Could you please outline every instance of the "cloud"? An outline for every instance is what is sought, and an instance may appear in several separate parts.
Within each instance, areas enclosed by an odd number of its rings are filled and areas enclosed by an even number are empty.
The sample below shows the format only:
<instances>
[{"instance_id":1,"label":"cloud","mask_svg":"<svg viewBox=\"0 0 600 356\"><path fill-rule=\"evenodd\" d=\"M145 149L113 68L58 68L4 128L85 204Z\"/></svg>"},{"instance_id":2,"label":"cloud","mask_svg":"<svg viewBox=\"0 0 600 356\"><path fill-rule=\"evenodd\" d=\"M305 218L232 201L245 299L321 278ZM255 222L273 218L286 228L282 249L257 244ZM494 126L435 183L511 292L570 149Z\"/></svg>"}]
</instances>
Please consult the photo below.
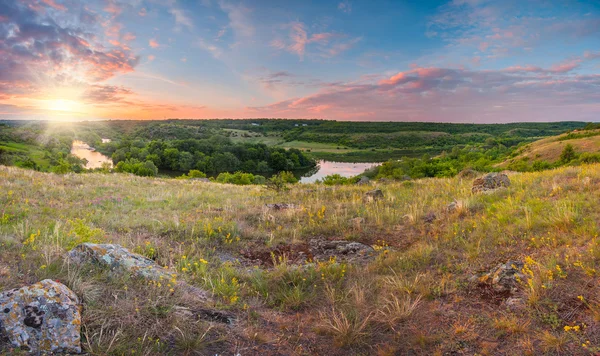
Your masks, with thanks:
<instances>
[{"instance_id":1,"label":"cloud","mask_svg":"<svg viewBox=\"0 0 600 356\"><path fill-rule=\"evenodd\" d=\"M478 122L557 121L568 117L573 120L593 120L600 111L600 75L575 75L560 64L553 68L547 69L526 66L494 70L473 70L437 67L417 67L391 75L381 80L361 83L348 82L323 85L316 94L284 100L265 106L248 108L250 114L269 117L285 117L314 118L317 112L318 117L347 120L385 120Z\"/></svg>"},{"instance_id":2,"label":"cloud","mask_svg":"<svg viewBox=\"0 0 600 356\"><path fill-rule=\"evenodd\" d=\"M596 38L600 33L600 17L595 13L582 14L585 8L584 3L575 3L566 8L558 1L538 2L523 2L519 0L489 1L462 0L454 0L438 8L437 12L429 19L427 36L440 38L448 44L444 49L446 57L453 54L471 57L476 51L488 53L483 59L492 59L530 53L537 48L562 41L571 41L587 38Z\"/></svg>"},{"instance_id":3,"label":"cloud","mask_svg":"<svg viewBox=\"0 0 600 356\"><path fill-rule=\"evenodd\" d=\"M339 3L337 9L345 13L351 13L352 11L352 7L351 3L347 1L344 1Z\"/></svg>"},{"instance_id":4,"label":"cloud","mask_svg":"<svg viewBox=\"0 0 600 356\"><path fill-rule=\"evenodd\" d=\"M254 36L256 30L254 26L250 21L248 16L252 11L248 8L247 8L240 4L238 5L234 5L224 0L219 1L219 5L222 11L226 13L229 19L230 23L229 25L233 30L238 37L244 37L246 38Z\"/></svg>"},{"instance_id":5,"label":"cloud","mask_svg":"<svg viewBox=\"0 0 600 356\"><path fill-rule=\"evenodd\" d=\"M43 3L57 10L64 11L66 11L66 7L62 4L58 3L54 0L42 0L42 4Z\"/></svg>"},{"instance_id":6,"label":"cloud","mask_svg":"<svg viewBox=\"0 0 600 356\"><path fill-rule=\"evenodd\" d=\"M316 33L309 35L304 23L296 21L283 26L284 29L289 29L289 36L287 40L282 38L277 38L270 42L271 47L279 49L283 49L298 56L301 61L304 60L308 44L316 44L319 46L317 49L319 55L323 57L333 57L351 48L362 39L356 38L348 40L346 35L338 33L326 32Z\"/></svg>"},{"instance_id":7,"label":"cloud","mask_svg":"<svg viewBox=\"0 0 600 356\"><path fill-rule=\"evenodd\" d=\"M85 26L94 26L96 23L78 23L79 14L61 13L61 16L74 16L67 20L63 19L60 24L53 18L51 12L30 8L23 2L0 2L0 12L7 18L0 26L0 93L21 96L36 94L60 86L79 86L104 81L122 73L132 72L139 61L139 57L135 55L125 46L109 49L102 45L97 36L87 30ZM52 9L52 5L42 4Z\"/></svg>"},{"instance_id":8,"label":"cloud","mask_svg":"<svg viewBox=\"0 0 600 356\"><path fill-rule=\"evenodd\" d=\"M196 45L200 48L204 50L209 52L215 59L220 59L223 53L223 52L220 48L215 45L208 42L201 38L197 41Z\"/></svg>"},{"instance_id":9,"label":"cloud","mask_svg":"<svg viewBox=\"0 0 600 356\"><path fill-rule=\"evenodd\" d=\"M149 46L152 48L156 48L160 47L160 45L156 39L150 39L149 42Z\"/></svg>"},{"instance_id":10,"label":"cloud","mask_svg":"<svg viewBox=\"0 0 600 356\"><path fill-rule=\"evenodd\" d=\"M194 29L194 25L192 21L187 15L184 11L178 8L171 8L170 10L169 8L169 13L175 17L176 27L179 31L182 27L186 27L187 29L191 31Z\"/></svg>"},{"instance_id":11,"label":"cloud","mask_svg":"<svg viewBox=\"0 0 600 356\"><path fill-rule=\"evenodd\" d=\"M124 100L124 96L125 97L130 95L134 93L129 89L121 86L103 85L91 85L84 93L81 98L83 101L95 104L112 104Z\"/></svg>"}]
</instances>

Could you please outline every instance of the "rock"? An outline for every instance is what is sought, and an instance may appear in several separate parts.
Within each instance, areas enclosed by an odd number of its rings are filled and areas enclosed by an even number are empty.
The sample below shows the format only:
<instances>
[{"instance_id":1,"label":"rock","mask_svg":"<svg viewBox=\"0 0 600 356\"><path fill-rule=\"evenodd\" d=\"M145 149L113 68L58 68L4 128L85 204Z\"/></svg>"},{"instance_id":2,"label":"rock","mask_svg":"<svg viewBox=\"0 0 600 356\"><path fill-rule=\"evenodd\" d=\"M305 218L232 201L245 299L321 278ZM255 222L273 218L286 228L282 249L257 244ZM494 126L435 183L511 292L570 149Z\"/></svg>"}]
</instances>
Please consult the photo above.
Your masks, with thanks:
<instances>
[{"instance_id":1,"label":"rock","mask_svg":"<svg viewBox=\"0 0 600 356\"><path fill-rule=\"evenodd\" d=\"M504 264L500 264L488 273L479 278L479 282L490 284L494 290L499 293L512 293L516 292L520 284L520 281L524 281L527 277L521 272L524 267L524 263L520 261L509 261Z\"/></svg>"},{"instance_id":2,"label":"rock","mask_svg":"<svg viewBox=\"0 0 600 356\"><path fill-rule=\"evenodd\" d=\"M325 260L331 257L339 257L343 259L350 260L359 258L368 259L374 256L375 250L370 246L357 242L340 240L334 241L314 239L309 242L310 253L317 259Z\"/></svg>"},{"instance_id":3,"label":"rock","mask_svg":"<svg viewBox=\"0 0 600 356\"><path fill-rule=\"evenodd\" d=\"M131 252L122 246L113 244L102 244L84 243L77 246L68 253L68 257L70 261L77 264L88 263L95 263L104 266L121 273L130 273L138 277L157 281L164 280L171 280L177 274L169 270L158 265L153 261L143 256ZM209 299L209 293L196 287L190 286L184 282L178 281L177 285L187 291L194 294L197 299L204 300Z\"/></svg>"},{"instance_id":4,"label":"rock","mask_svg":"<svg viewBox=\"0 0 600 356\"><path fill-rule=\"evenodd\" d=\"M516 311L522 310L524 309L526 305L523 299L515 297L511 297L507 299L504 303L509 310Z\"/></svg>"},{"instance_id":5,"label":"rock","mask_svg":"<svg viewBox=\"0 0 600 356\"><path fill-rule=\"evenodd\" d=\"M33 353L81 353L80 338L81 319L78 296L64 285L49 279L47 279L32 285L0 293L0 334L4 335L13 347L27 350Z\"/></svg>"},{"instance_id":6,"label":"rock","mask_svg":"<svg viewBox=\"0 0 600 356\"><path fill-rule=\"evenodd\" d=\"M384 196L382 191L380 190L382 189L374 189L376 190L372 190L365 193L365 200L368 201L376 201L383 198Z\"/></svg>"},{"instance_id":7,"label":"rock","mask_svg":"<svg viewBox=\"0 0 600 356\"><path fill-rule=\"evenodd\" d=\"M458 202L454 201L449 204L448 204L446 208L449 213L456 211L457 207L457 203Z\"/></svg>"},{"instance_id":8,"label":"rock","mask_svg":"<svg viewBox=\"0 0 600 356\"><path fill-rule=\"evenodd\" d=\"M472 193L475 193L492 191L499 188L506 187L510 186L510 181L507 175L503 173L490 173L482 177L478 178L473 181Z\"/></svg>"},{"instance_id":9,"label":"rock","mask_svg":"<svg viewBox=\"0 0 600 356\"><path fill-rule=\"evenodd\" d=\"M423 217L423 221L427 223L433 223L433 221L435 221L437 217L435 213L433 212L429 212L424 216Z\"/></svg>"},{"instance_id":10,"label":"rock","mask_svg":"<svg viewBox=\"0 0 600 356\"><path fill-rule=\"evenodd\" d=\"M275 203L273 204L266 204L267 208L274 210L278 210L295 209L296 207L296 205L288 203Z\"/></svg>"},{"instance_id":11,"label":"rock","mask_svg":"<svg viewBox=\"0 0 600 356\"><path fill-rule=\"evenodd\" d=\"M461 178L473 178L480 174L479 173L479 172L469 168L465 169L464 169L457 174L458 177Z\"/></svg>"},{"instance_id":12,"label":"rock","mask_svg":"<svg viewBox=\"0 0 600 356\"><path fill-rule=\"evenodd\" d=\"M364 176L362 176L358 182L355 184L360 185L366 185L370 183L370 179L368 177Z\"/></svg>"}]
</instances>

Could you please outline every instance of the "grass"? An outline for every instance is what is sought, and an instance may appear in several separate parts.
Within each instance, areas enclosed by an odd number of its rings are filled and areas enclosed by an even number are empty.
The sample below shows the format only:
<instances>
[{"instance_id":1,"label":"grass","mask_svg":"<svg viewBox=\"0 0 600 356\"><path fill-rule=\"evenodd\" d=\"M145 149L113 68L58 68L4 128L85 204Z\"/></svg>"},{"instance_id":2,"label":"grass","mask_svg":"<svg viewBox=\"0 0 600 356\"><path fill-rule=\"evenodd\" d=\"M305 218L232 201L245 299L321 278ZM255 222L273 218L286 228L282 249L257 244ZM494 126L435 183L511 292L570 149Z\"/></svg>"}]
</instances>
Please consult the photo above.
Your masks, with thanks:
<instances>
[{"instance_id":1,"label":"grass","mask_svg":"<svg viewBox=\"0 0 600 356\"><path fill-rule=\"evenodd\" d=\"M426 179L410 182L380 184L385 198L369 204L363 201L364 193L376 186L349 186L293 185L289 191L277 192L258 186L242 186L109 174L58 175L0 166L0 291L48 278L59 280L75 291L83 301L83 348L92 355L121 354L307 354L550 354L588 355L600 350L599 306L600 216L596 203L600 197L600 164L533 173L511 174L511 187L491 194L471 195L471 179ZM234 313L238 320L232 327L193 316L196 309L206 307L172 286L116 275L95 266L74 267L64 262L65 251L84 241L118 243L178 272L177 278L215 294L209 307ZM245 252L271 251L306 244L313 239L352 240L376 247L375 258L364 263L333 260L302 262L290 255L273 255L271 264L260 264L242 258L243 264L222 256L240 257ZM519 308L508 307L505 296L491 293L471 278L509 260L525 261L524 276L514 297L523 300ZM276 202L295 203L300 208L271 212L264 205ZM437 218L429 222L422 218L431 212ZM446 207L453 201L458 202L454 211Z\"/></svg>"}]
</instances>

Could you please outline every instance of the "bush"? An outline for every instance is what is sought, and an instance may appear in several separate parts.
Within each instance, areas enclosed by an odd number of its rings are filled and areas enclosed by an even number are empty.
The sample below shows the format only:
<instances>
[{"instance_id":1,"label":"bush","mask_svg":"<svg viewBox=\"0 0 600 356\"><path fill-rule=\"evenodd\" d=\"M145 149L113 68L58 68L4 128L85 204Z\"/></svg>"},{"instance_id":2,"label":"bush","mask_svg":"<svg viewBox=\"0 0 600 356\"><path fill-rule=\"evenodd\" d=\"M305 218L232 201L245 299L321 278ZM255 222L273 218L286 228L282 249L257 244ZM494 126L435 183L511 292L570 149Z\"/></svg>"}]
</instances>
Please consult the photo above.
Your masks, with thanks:
<instances>
[{"instance_id":1,"label":"bush","mask_svg":"<svg viewBox=\"0 0 600 356\"><path fill-rule=\"evenodd\" d=\"M127 159L129 160L122 161L117 164L115 168L115 172L122 172L131 173L140 176L156 176L158 173L158 169L152 161L148 161L142 162L136 159Z\"/></svg>"},{"instance_id":2,"label":"bush","mask_svg":"<svg viewBox=\"0 0 600 356\"><path fill-rule=\"evenodd\" d=\"M263 184L266 180L266 178L262 176L249 173L239 172L234 173L222 173L217 176L216 181L220 183L224 183L240 185Z\"/></svg>"},{"instance_id":3,"label":"bush","mask_svg":"<svg viewBox=\"0 0 600 356\"><path fill-rule=\"evenodd\" d=\"M205 178L207 177L206 174L199 170L191 170L187 173L189 174L184 174L181 176L177 178L179 179L188 179L201 178Z\"/></svg>"},{"instance_id":4,"label":"bush","mask_svg":"<svg viewBox=\"0 0 600 356\"><path fill-rule=\"evenodd\" d=\"M326 185L347 185L357 183L360 178L359 176L353 177L344 177L338 174L332 174L334 175L329 175L323 178L320 182Z\"/></svg>"},{"instance_id":5,"label":"bush","mask_svg":"<svg viewBox=\"0 0 600 356\"><path fill-rule=\"evenodd\" d=\"M577 154L571 144L567 144L564 148L560 156L560 161L563 163L568 163L577 158Z\"/></svg>"},{"instance_id":6,"label":"bush","mask_svg":"<svg viewBox=\"0 0 600 356\"><path fill-rule=\"evenodd\" d=\"M295 183L299 180L294 176L292 172L287 171L283 171L273 176L268 180L267 185L270 188L279 191L287 189L287 183Z\"/></svg>"}]
</instances>

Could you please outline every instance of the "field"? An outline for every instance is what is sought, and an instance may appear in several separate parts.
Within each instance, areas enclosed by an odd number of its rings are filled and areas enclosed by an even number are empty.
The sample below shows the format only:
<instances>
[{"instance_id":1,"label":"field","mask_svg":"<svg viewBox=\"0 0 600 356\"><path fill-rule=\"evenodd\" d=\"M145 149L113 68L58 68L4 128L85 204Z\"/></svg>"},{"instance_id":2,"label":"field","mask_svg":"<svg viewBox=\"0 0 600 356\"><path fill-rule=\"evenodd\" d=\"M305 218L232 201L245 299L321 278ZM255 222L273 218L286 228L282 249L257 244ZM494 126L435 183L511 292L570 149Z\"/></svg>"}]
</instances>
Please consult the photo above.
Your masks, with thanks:
<instances>
[{"instance_id":1,"label":"field","mask_svg":"<svg viewBox=\"0 0 600 356\"><path fill-rule=\"evenodd\" d=\"M600 165L586 165L532 173L510 173L511 187L486 194L471 194L472 178L446 178L347 186L295 185L280 193L260 186L243 186L98 173L60 175L0 166L0 290L22 286L46 278L62 281L83 299L82 345L90 355L156 354L329 355L459 354L506 355L588 355L600 352L600 284L597 270L600 255L597 201L600 197ZM189 311L197 307L183 290L117 275L97 266L77 267L64 263L65 252L83 242L116 242L175 271L178 278L215 295L209 307L235 314L236 321L231 325L194 318ZM357 241L375 248L368 258L353 259L341 253L309 263L303 251L327 241ZM517 265L522 262L514 289L498 291L484 275L500 264ZM380 187L383 199L364 201L366 191ZM294 208L277 210L265 206L271 203L293 203Z\"/></svg>"},{"instance_id":2,"label":"field","mask_svg":"<svg viewBox=\"0 0 600 356\"><path fill-rule=\"evenodd\" d=\"M537 141L525 146L518 151L516 156L499 165L499 167L504 167L512 162L523 160L533 161L534 160L543 160L552 163L559 161L561 153L567 144L571 144L577 153L595 153L600 151L600 130L592 130L588 131L577 131L547 138Z\"/></svg>"}]
</instances>

